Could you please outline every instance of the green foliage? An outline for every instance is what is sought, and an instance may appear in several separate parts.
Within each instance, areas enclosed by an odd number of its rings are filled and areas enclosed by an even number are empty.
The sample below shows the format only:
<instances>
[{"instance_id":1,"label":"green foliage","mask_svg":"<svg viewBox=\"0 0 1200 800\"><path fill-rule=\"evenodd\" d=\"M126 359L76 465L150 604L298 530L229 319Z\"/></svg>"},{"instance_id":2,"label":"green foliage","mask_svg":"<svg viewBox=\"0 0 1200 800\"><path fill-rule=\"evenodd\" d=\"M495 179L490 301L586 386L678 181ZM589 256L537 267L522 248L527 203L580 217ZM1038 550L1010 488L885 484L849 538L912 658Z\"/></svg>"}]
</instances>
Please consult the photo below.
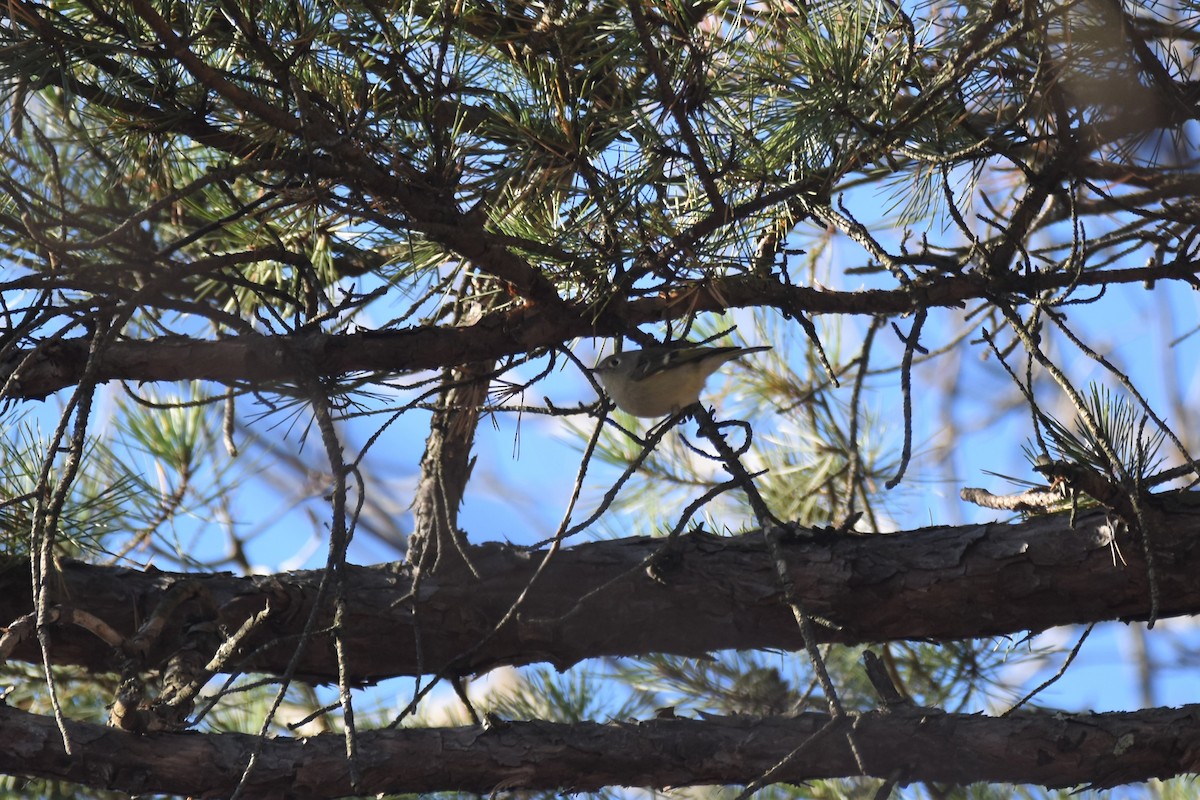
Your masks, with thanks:
<instances>
[{"instance_id":1,"label":"green foliage","mask_svg":"<svg viewBox=\"0 0 1200 800\"><path fill-rule=\"evenodd\" d=\"M93 439L88 443L84 458L88 468L75 478L65 512L59 516L57 545L61 553L72 555L97 552L103 549L105 539L126 529L129 507L141 499L137 479L128 471L117 467L103 441ZM0 534L3 538L3 550L10 555L28 553L30 529L36 506L46 499L38 490L42 461L47 448L47 440L35 424L25 420L14 420L7 435L0 439L0 467L3 471L8 496L0 510ZM58 475L53 469L48 477L51 482L58 480Z\"/></svg>"},{"instance_id":2,"label":"green foliage","mask_svg":"<svg viewBox=\"0 0 1200 800\"><path fill-rule=\"evenodd\" d=\"M1042 418L1056 459L1086 465L1113 480L1119 480L1127 473L1137 484L1157 472L1163 460L1158 453L1166 437L1166 431L1148 427L1149 417L1127 398L1115 395L1106 387L1093 383L1084 397L1084 407L1080 412L1094 421L1094 427L1084 422L1082 416L1077 416L1073 429L1050 417ZM1031 463L1038 463L1036 446L1031 443L1024 448ZM1117 462L1113 463L1110 453L1116 456Z\"/></svg>"},{"instance_id":3,"label":"green foliage","mask_svg":"<svg viewBox=\"0 0 1200 800\"><path fill-rule=\"evenodd\" d=\"M1058 386L1103 367L1071 426L1034 407L1052 456L1137 482L1156 471L1168 433L1146 401L1118 398L1103 386L1128 379L1108 357L1080 344L1093 289L1195 278L1193 107L1195 3L1128 8L1113 4L812 2L550 0L118 2L65 1L0 9L0 248L0 372L6 404L43 399L22 381L65 375L46 407L0 409L0 547L23 556L53 533L50 555L131 565L250 571L316 564L333 531L354 530L355 557L386 561L407 548L412 496L432 486L447 517L479 495L530 496L536 537L562 512L573 536L630 536L703 529L719 534L769 525L707 441L685 424L647 445L650 426L619 415L605 423L557 398L584 386L565 354L591 359L585 335L771 343L775 349L731 365L702 397L728 425L722 429L770 514L791 524L843 526L874 536L934 517L927 489L961 481L966 436L1029 415L1068 343L1089 360ZM569 721L676 713L781 714L827 707L803 655L755 652L586 662L562 675L531 667L478 702L500 716ZM1047 656L1036 647L986 640L878 645L899 690L921 705L975 711L1010 701L1007 667ZM592 461L578 466L581 500L557 505L539 489L542 427L517 425L534 414L560 418ZM197 725L204 730L258 730L271 710L280 677L253 675L208 690L217 703ZM292 685L271 730L340 728L327 691ZM833 646L825 656L846 707L869 710L879 702L858 668L861 649ZM116 679L63 672L58 692L71 712L99 720ZM164 360L165 345L232 339L264 342L240 363ZM427 435L457 433L470 488L462 495L419 453ZM485 417L533 454L511 471L474 439ZM766 789L762 797L843 797L875 790L875 782L828 782ZM467 362L491 383L484 409L445 408ZM20 701L47 712L43 676L24 666L8 672ZM1020 406L991 391L996 362L1021 386ZM926 787L912 796L998 797L992 789ZM1052 311L1061 333L1026 326L1029 308ZM3 791L58 796L60 786L9 782ZM86 369L63 353L81 342L89 348ZM962 366L973 351L993 360L985 372ZM380 702L359 723L384 724ZM375 330L395 336L387 359ZM467 541L508 532L466 530ZM968 425L955 415L974 402Z\"/></svg>"}]
</instances>

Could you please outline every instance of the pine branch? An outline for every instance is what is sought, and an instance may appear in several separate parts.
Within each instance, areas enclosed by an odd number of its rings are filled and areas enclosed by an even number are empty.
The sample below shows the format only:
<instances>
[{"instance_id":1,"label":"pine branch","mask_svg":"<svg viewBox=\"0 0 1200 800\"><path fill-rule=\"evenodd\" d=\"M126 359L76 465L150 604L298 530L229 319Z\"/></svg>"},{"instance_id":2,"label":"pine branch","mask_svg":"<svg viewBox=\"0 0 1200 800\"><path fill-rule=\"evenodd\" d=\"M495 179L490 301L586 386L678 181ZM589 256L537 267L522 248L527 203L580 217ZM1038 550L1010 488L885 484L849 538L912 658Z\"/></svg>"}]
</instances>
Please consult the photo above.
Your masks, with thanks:
<instances>
[{"instance_id":1,"label":"pine branch","mask_svg":"<svg viewBox=\"0 0 1200 800\"><path fill-rule=\"evenodd\" d=\"M347 622L343 638L351 683L364 684L399 675L444 672L467 674L500 666L548 662L561 669L587 658L656 652L698 656L720 649L799 649L803 646L759 533L728 537L694 534L679 536L666 569L645 569L664 544L660 538L637 538L584 544L561 551L525 597L520 617L477 646L526 586L543 555L496 544L469 548L477 579L462 566L422 578L418 599L412 596L412 568L396 565L347 568ZM780 540L796 591L810 613L839 627L817 627L819 640L854 643L900 640L945 640L1008 635L1094 621L1146 619L1149 613L1146 566L1139 547L1122 531L1115 539L1128 564L1112 558L1113 530L1104 512L1091 512L1069 529L1067 514L1039 517L1023 523L932 528L874 536L826 533ZM245 577L148 572L67 562L62 565L63 606L85 597L87 612L127 637L181 581L197 583L196 601L180 609L153 642L141 642L144 669L154 669L185 643L186 626L207 623L232 632L269 605L271 610L222 669L279 674L287 667L321 576L320 570ZM1172 524L1154 533L1163 616L1200 613L1200 552L1189 545L1200 535L1200 510L1180 503L1162 517ZM118 669L125 649L104 647L84 628L61 624L52 630L51 658L57 664L79 664L96 671ZM0 619L17 620L31 612L26 559L11 558L0 568ZM338 675L328 639L333 609L322 611L316 640L306 648L297 673L300 680L331 684ZM36 642L21 638L16 625L0 643L0 657L38 660Z\"/></svg>"},{"instance_id":2,"label":"pine branch","mask_svg":"<svg viewBox=\"0 0 1200 800\"><path fill-rule=\"evenodd\" d=\"M334 732L304 739L275 738L263 743L262 758L245 789L256 797L301 795L312 798L440 791L595 790L612 785L657 787L749 783L805 742L804 750L773 775L773 781L791 783L860 775L843 736L813 736L829 726L828 714L806 713L795 717L709 716L701 720L676 718L600 723L506 722L487 730L477 727L386 730L360 733L357 763L362 772L358 786L351 789L342 737ZM927 781L960 784L984 781L1103 788L1127 782L1169 777L1200 770L1200 705L1101 714L1021 713L1002 718L905 708L859 714L852 724L871 777L901 782ZM52 719L0 705L0 772L59 779L134 793L166 793L195 796L228 796L237 784L242 765L256 744L256 737L238 733L158 733L139 736L94 724L67 722L73 740L87 743L87 758L66 756Z\"/></svg>"},{"instance_id":3,"label":"pine branch","mask_svg":"<svg viewBox=\"0 0 1200 800\"><path fill-rule=\"evenodd\" d=\"M915 289L841 291L787 285L754 277L731 278L712 284L699 284L624 304L620 314L594 320L582 306L566 317L547 318L534 306L489 315L474 325L462 327L416 327L403 330L342 334L307 333L301 346L311 349L314 363L321 375L342 375L354 372L404 372L483 361L557 345L574 337L620 335L638 324L682 317L704 311L719 311L747 307L777 308L786 313L823 314L904 314L910 312L918 295L920 307L959 307L967 301L1003 292L1005 283L969 273ZM284 381L297 378L294 366L281 357L270 336L247 335L213 342L180 336L155 340L112 343L99 357L98 373L101 380L122 379L143 382L203 379L227 383ZM29 357L6 396L38 399L78 381L88 351L84 340L65 340L48 345L39 353L17 349L7 363L14 366ZM1011 290L1030 294L1073 284L1109 286L1150 281L1181 280L1195 284L1199 265L1183 260L1160 266L1102 270L1075 276L1062 273L1041 273L1012 279Z\"/></svg>"}]
</instances>

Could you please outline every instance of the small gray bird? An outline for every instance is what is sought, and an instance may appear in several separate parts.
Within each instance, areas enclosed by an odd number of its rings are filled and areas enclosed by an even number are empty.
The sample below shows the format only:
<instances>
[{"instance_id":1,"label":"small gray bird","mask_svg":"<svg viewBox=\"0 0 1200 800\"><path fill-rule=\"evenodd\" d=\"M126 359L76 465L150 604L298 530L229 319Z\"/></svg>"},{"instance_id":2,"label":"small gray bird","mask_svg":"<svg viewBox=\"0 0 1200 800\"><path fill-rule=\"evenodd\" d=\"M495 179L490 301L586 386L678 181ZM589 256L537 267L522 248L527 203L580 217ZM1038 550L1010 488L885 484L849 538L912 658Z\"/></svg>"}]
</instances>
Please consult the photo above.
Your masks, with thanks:
<instances>
[{"instance_id":1,"label":"small gray bird","mask_svg":"<svg viewBox=\"0 0 1200 800\"><path fill-rule=\"evenodd\" d=\"M727 346L716 347L683 345L655 347L618 353L605 358L591 370L619 409L638 417L659 417L675 413L697 402L708 377L726 362L749 353L770 350L770 346L743 347Z\"/></svg>"}]
</instances>

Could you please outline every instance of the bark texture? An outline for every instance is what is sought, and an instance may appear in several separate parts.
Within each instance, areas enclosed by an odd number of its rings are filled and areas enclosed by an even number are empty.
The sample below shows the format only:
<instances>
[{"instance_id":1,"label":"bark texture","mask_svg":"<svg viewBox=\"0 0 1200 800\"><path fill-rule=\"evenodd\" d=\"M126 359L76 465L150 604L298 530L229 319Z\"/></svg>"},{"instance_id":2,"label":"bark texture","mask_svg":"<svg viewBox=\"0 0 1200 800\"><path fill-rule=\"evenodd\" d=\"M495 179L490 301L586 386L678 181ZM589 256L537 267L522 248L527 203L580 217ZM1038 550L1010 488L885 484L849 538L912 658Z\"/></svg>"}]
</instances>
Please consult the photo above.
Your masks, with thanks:
<instances>
[{"instance_id":1,"label":"bark texture","mask_svg":"<svg viewBox=\"0 0 1200 800\"><path fill-rule=\"evenodd\" d=\"M1033 783L1053 787L1085 785L1099 788L1200 770L1200 705L1177 709L1074 715L1034 712L999 718L916 709L866 713L841 726L830 726L828 716L811 712L795 717L716 717L597 723L511 722L486 731L475 727L373 731L358 736L359 786L351 787L341 734L266 741L246 787L249 798L316 797L453 790L481 792L524 790L586 791L608 786L747 784L770 772L772 782L792 782L858 775L844 732L850 725L870 776L898 781ZM92 724L67 722L70 737L88 757L67 756L53 719L0 706L0 772L62 779L134 793L171 793L201 798L231 795L256 745L256 737L245 734L160 733L140 736Z\"/></svg>"},{"instance_id":2,"label":"bark texture","mask_svg":"<svg viewBox=\"0 0 1200 800\"><path fill-rule=\"evenodd\" d=\"M411 569L402 565L347 568L347 616L344 634L350 680L361 685L392 676L442 672L469 674L498 666L548 662L562 669L585 658L664 652L694 656L725 648L798 649L802 643L759 533L724 538L696 532L675 540L637 538L585 544L559 551L530 590L515 619L498 632L493 629L525 587L545 554L496 544L470 548L471 560L480 578L459 567L423 577L414 596ZM1041 517L1022 523L933 528L875 536L820 533L785 537L781 544L796 588L809 612L838 626L817 628L822 640L855 643L906 639L943 640L1034 632L1065 624L1147 618L1150 588L1140 547L1124 531L1115 535L1126 564L1113 556L1114 529L1104 512L1091 512L1071 528L1065 515ZM58 593L62 608L79 607L127 638L147 619L157 619L156 627L133 648L108 646L85 626L63 622L52 630L51 659L97 670L117 670L133 652L145 669L160 666L198 628L236 632L251 615L268 610L223 668L279 674L288 663L316 592L320 572L295 572L269 576L193 575L63 563ZM1162 617L1200 611L1200 515L1186 495L1157 500L1165 524L1153 534ZM0 573L0 619L10 623L31 612L27 561L10 557ZM337 673L330 636L321 633L305 646L298 677L311 682L334 683ZM7 644L11 658L40 661L34 638L19 639L16 625ZM333 621L330 608L320 626Z\"/></svg>"},{"instance_id":3,"label":"bark texture","mask_svg":"<svg viewBox=\"0 0 1200 800\"><path fill-rule=\"evenodd\" d=\"M712 282L624 303L618 320L606 315L597 320L588 308L538 306L487 315L476 324L454 328L419 326L402 330L340 334L305 334L282 346L270 336L244 335L216 341L174 337L142 341L114 342L98 355L97 378L102 381L117 379L145 382L191 380L264 383L297 379L295 367L285 355L297 348L305 349L321 375L342 375L355 372L396 372L438 368L451 364L491 360L543 347L551 347L576 337L619 335L633 326L702 311L720 311L741 307L775 307L794 314L904 314L913 309L912 289L836 291L743 277ZM69 339L15 352L0 365L0 379L6 379L15 368L18 375L6 394L11 398L41 398L79 381L87 361L88 345L86 339ZM1151 268L1108 269L1080 274L1031 274L1012 279L1011 289L1025 293L1068 286L1114 285L1152 280L1195 280L1195 264L1182 259ZM1007 282L995 276L959 275L922 288L923 307L951 307L1004 290Z\"/></svg>"}]
</instances>

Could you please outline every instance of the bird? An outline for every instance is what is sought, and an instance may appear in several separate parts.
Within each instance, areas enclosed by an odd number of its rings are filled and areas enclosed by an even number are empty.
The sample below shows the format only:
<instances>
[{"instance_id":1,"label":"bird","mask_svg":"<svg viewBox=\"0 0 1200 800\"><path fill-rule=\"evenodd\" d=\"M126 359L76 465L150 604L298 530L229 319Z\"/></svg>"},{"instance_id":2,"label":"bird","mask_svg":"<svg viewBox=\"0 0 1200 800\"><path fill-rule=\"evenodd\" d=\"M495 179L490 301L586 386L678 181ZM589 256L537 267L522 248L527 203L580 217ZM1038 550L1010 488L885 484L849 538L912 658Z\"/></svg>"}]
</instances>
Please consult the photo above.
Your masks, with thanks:
<instances>
[{"instance_id":1,"label":"bird","mask_svg":"<svg viewBox=\"0 0 1200 800\"><path fill-rule=\"evenodd\" d=\"M636 417L655 418L676 413L697 402L709 376L727 362L747 354L769 350L770 346L741 347L723 346L669 345L618 353L601 360L591 371L618 408Z\"/></svg>"}]
</instances>

